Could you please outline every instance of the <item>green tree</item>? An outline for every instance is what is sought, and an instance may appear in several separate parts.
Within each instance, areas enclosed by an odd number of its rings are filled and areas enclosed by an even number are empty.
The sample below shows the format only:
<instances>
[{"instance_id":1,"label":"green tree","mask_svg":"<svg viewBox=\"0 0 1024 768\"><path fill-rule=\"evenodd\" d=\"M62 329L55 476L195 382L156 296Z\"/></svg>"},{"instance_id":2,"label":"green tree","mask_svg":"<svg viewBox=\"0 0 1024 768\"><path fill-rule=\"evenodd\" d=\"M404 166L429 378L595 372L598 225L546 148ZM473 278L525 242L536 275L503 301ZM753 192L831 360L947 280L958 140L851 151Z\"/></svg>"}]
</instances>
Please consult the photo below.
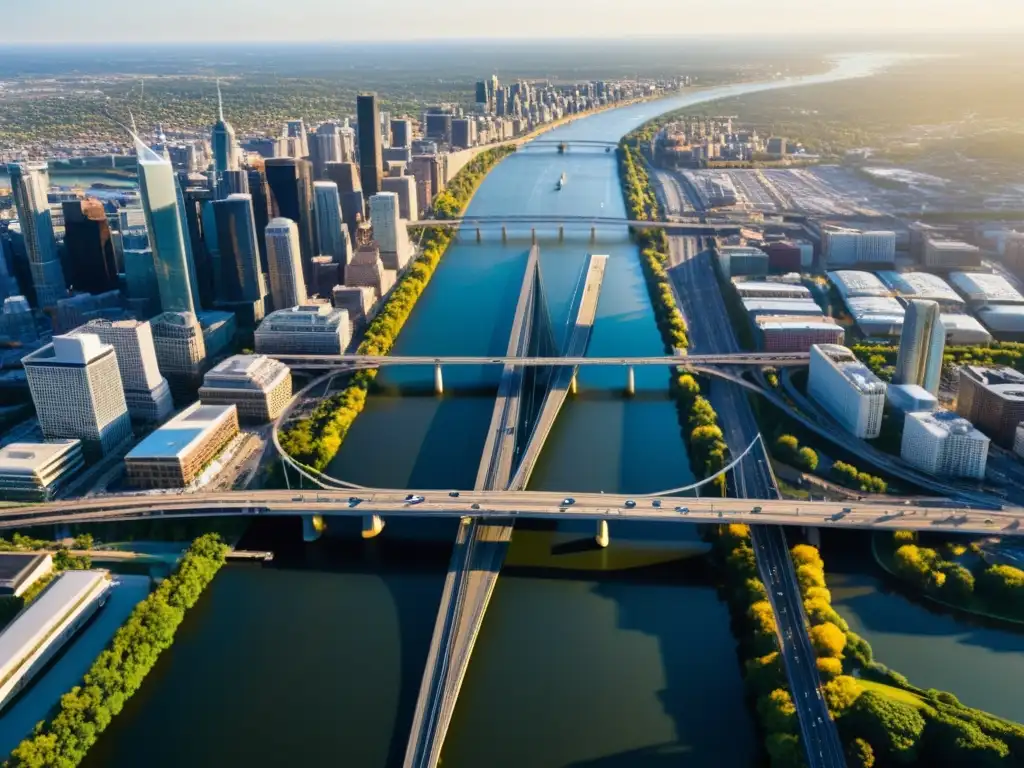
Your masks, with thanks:
<instances>
[{"instance_id":1,"label":"green tree","mask_svg":"<svg viewBox=\"0 0 1024 768\"><path fill-rule=\"evenodd\" d=\"M775 453L779 460L788 463L793 462L799 449L799 443L797 438L790 434L783 434L778 437L775 442Z\"/></svg>"},{"instance_id":2,"label":"green tree","mask_svg":"<svg viewBox=\"0 0 1024 768\"><path fill-rule=\"evenodd\" d=\"M873 768L875 761L874 753L869 743L861 738L856 738L848 744L846 750L847 768Z\"/></svg>"},{"instance_id":3,"label":"green tree","mask_svg":"<svg viewBox=\"0 0 1024 768\"><path fill-rule=\"evenodd\" d=\"M846 644L846 635L838 626L829 623L812 626L809 630L809 638L817 654L821 656L837 658L841 657Z\"/></svg>"},{"instance_id":4,"label":"green tree","mask_svg":"<svg viewBox=\"0 0 1024 768\"><path fill-rule=\"evenodd\" d=\"M825 684L823 688L824 696L830 711L834 717L839 717L849 710L863 692L863 688L855 678L845 675L839 675Z\"/></svg>"},{"instance_id":5,"label":"green tree","mask_svg":"<svg viewBox=\"0 0 1024 768\"><path fill-rule=\"evenodd\" d=\"M758 704L758 710L765 730L769 732L796 733L797 729L796 710L788 691L780 688L771 692L768 696L762 697Z\"/></svg>"},{"instance_id":6,"label":"green tree","mask_svg":"<svg viewBox=\"0 0 1024 768\"><path fill-rule=\"evenodd\" d=\"M920 742L926 724L921 713L914 707L866 689L857 699L844 719L848 718L851 731L857 733L875 747L876 751L884 752L893 762L904 765L912 765L917 758Z\"/></svg>"},{"instance_id":7,"label":"green tree","mask_svg":"<svg viewBox=\"0 0 1024 768\"><path fill-rule=\"evenodd\" d=\"M805 446L799 449L795 461L795 466L800 469L806 472L813 472L817 469L819 462L817 453L809 447Z\"/></svg>"}]
</instances>

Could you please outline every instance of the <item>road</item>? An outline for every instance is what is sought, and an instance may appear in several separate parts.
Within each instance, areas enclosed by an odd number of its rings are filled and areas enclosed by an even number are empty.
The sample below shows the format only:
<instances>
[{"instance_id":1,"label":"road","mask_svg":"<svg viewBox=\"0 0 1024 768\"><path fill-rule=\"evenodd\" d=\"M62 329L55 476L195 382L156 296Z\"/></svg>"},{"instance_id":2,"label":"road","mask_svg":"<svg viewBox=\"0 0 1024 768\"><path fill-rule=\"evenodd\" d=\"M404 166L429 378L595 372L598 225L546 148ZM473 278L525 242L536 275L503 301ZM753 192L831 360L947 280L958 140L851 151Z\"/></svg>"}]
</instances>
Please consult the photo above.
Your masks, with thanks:
<instances>
[{"instance_id":1,"label":"road","mask_svg":"<svg viewBox=\"0 0 1024 768\"><path fill-rule=\"evenodd\" d=\"M779 631L778 639L809 765L813 768L843 768L845 761L838 732L821 695L821 684L809 638L799 588L783 530L774 526L752 526L751 531L758 569L769 595ZM693 238L670 237L669 272L680 308L687 320L691 351L702 354L736 354L740 351L714 271L711 253ZM711 383L708 396L718 415L727 443L734 454L757 437L759 428L745 391L735 383L715 378ZM740 498L764 499L763 506L778 502L779 494L763 442L758 442L753 453L733 471L733 492ZM672 186L661 174L661 190ZM674 202L670 196L662 202L668 207Z\"/></svg>"}]
</instances>

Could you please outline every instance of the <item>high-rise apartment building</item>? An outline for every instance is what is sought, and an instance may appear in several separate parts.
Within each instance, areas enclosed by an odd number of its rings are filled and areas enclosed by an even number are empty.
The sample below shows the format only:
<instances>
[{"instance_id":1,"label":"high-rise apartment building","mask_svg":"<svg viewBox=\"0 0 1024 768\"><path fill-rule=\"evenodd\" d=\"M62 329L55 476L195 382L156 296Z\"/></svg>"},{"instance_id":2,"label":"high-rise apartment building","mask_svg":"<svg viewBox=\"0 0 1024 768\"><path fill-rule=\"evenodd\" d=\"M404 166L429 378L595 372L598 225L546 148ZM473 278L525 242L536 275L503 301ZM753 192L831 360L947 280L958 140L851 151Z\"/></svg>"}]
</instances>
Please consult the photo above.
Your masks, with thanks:
<instances>
[{"instance_id":1,"label":"high-rise apartment building","mask_svg":"<svg viewBox=\"0 0 1024 768\"><path fill-rule=\"evenodd\" d=\"M345 194L362 190L359 167L354 162L329 162L326 167L326 179L335 182L338 187L340 195L344 196Z\"/></svg>"},{"instance_id":2,"label":"high-rise apartment building","mask_svg":"<svg viewBox=\"0 0 1024 768\"><path fill-rule=\"evenodd\" d=\"M331 181L320 181L314 183L314 209L316 220L317 244L318 255L331 256L333 261L341 266L343 278L345 264L351 259L351 246L347 229L343 225L342 218L341 201L337 184Z\"/></svg>"},{"instance_id":3,"label":"high-rise apartment building","mask_svg":"<svg viewBox=\"0 0 1024 768\"><path fill-rule=\"evenodd\" d=\"M886 385L855 357L851 350L843 346L826 344L812 346L810 350L810 366L808 382L808 394L833 416L840 425L856 437L870 439L879 436L886 397Z\"/></svg>"},{"instance_id":4,"label":"high-rise apartment building","mask_svg":"<svg viewBox=\"0 0 1024 768\"><path fill-rule=\"evenodd\" d=\"M473 122L467 118L456 118L451 121L451 144L453 148L464 149L470 148L473 144L472 129Z\"/></svg>"},{"instance_id":5,"label":"high-rise apartment building","mask_svg":"<svg viewBox=\"0 0 1024 768\"><path fill-rule=\"evenodd\" d=\"M66 283L59 257L54 234L51 212L48 203L49 178L46 164L10 163L7 167L12 192L27 255L36 302L40 308L56 307L57 300L66 295Z\"/></svg>"},{"instance_id":6,"label":"high-rise apartment building","mask_svg":"<svg viewBox=\"0 0 1024 768\"><path fill-rule=\"evenodd\" d=\"M265 170L271 195L271 210L274 217L291 219L298 226L299 245L304 277L309 278L311 260L315 254L315 229L313 209L313 189L312 166L308 160L289 158L272 158L265 161ZM268 268L270 267L268 251Z\"/></svg>"},{"instance_id":7,"label":"high-rise apartment building","mask_svg":"<svg viewBox=\"0 0 1024 768\"><path fill-rule=\"evenodd\" d=\"M153 255L161 306L164 311L194 312L201 307L195 270L185 214L184 200L171 163L154 152L136 137L140 191Z\"/></svg>"},{"instance_id":8,"label":"high-rise apartment building","mask_svg":"<svg viewBox=\"0 0 1024 768\"><path fill-rule=\"evenodd\" d=\"M300 258L298 229L294 222L286 218L275 218L267 225L266 234L268 253L270 292L275 310L282 310L303 304L307 300L306 287Z\"/></svg>"},{"instance_id":9,"label":"high-rise apartment building","mask_svg":"<svg viewBox=\"0 0 1024 768\"><path fill-rule=\"evenodd\" d=\"M937 302L925 300L912 300L908 304L901 336L895 374L892 381L897 384L911 384L920 386L934 395L938 392L942 369L946 332L941 319L940 308Z\"/></svg>"},{"instance_id":10,"label":"high-rise apartment building","mask_svg":"<svg viewBox=\"0 0 1024 768\"><path fill-rule=\"evenodd\" d=\"M218 241L217 258L214 275L217 301L223 305L242 304L255 306L253 321L257 322L263 318L263 306L267 291L261 266L252 197L247 194L234 194L223 200L213 203Z\"/></svg>"},{"instance_id":11,"label":"high-rise apartment building","mask_svg":"<svg viewBox=\"0 0 1024 768\"><path fill-rule=\"evenodd\" d=\"M392 119L390 122L390 129L391 139L390 146L396 148L408 148L411 146L412 134L412 124L410 120L406 119Z\"/></svg>"},{"instance_id":12,"label":"high-rise apartment building","mask_svg":"<svg viewBox=\"0 0 1024 768\"><path fill-rule=\"evenodd\" d=\"M384 177L383 182L383 191L395 193L398 197L400 217L408 221L417 221L419 217L419 207L416 182L415 177L401 173L397 173Z\"/></svg>"},{"instance_id":13,"label":"high-rise apartment building","mask_svg":"<svg viewBox=\"0 0 1024 768\"><path fill-rule=\"evenodd\" d=\"M1014 443L1016 428L1024 419L1024 374L1008 367L962 366L960 371L957 413L968 420L999 446L1010 449Z\"/></svg>"},{"instance_id":14,"label":"high-rise apartment building","mask_svg":"<svg viewBox=\"0 0 1024 768\"><path fill-rule=\"evenodd\" d=\"M309 153L307 139L308 134L303 119L288 120L285 127L285 137L295 140L295 150L296 154L290 155L295 158L303 158L307 157Z\"/></svg>"},{"instance_id":15,"label":"high-rise apartment building","mask_svg":"<svg viewBox=\"0 0 1024 768\"><path fill-rule=\"evenodd\" d=\"M380 248L380 257L386 269L399 270L404 268L410 256L410 246L405 222L400 216L398 196L391 192L382 192L371 197L369 202L371 223L374 237Z\"/></svg>"},{"instance_id":16,"label":"high-rise apartment building","mask_svg":"<svg viewBox=\"0 0 1024 768\"><path fill-rule=\"evenodd\" d=\"M357 95L358 144L359 150L360 176L367 198L381 192L381 181L383 174L381 130L377 96L374 92Z\"/></svg>"},{"instance_id":17,"label":"high-rise apartment building","mask_svg":"<svg viewBox=\"0 0 1024 768\"><path fill-rule=\"evenodd\" d=\"M264 171L260 169L251 169L247 171L249 192L252 198L252 204L260 256L261 269L265 274L268 268L266 250L265 229L271 217L269 189Z\"/></svg>"},{"instance_id":18,"label":"high-rise apartment building","mask_svg":"<svg viewBox=\"0 0 1024 768\"><path fill-rule=\"evenodd\" d=\"M115 352L128 412L132 420L142 422L163 422L173 410L173 401L168 383L160 373L150 322L133 320L93 320L73 331L71 335L93 334L105 344L112 346Z\"/></svg>"},{"instance_id":19,"label":"high-rise apartment building","mask_svg":"<svg viewBox=\"0 0 1024 768\"><path fill-rule=\"evenodd\" d=\"M93 333L77 336L55 336L52 343L26 356L22 360L44 439L80 439L87 453L104 456L131 436L131 426L114 347L104 343Z\"/></svg>"},{"instance_id":20,"label":"high-rise apartment building","mask_svg":"<svg viewBox=\"0 0 1024 768\"><path fill-rule=\"evenodd\" d=\"M984 479L990 440L967 420L950 411L908 413L905 418L901 446L901 457L909 464L931 475L941 477L960 477Z\"/></svg>"},{"instance_id":21,"label":"high-rise apartment building","mask_svg":"<svg viewBox=\"0 0 1024 768\"><path fill-rule=\"evenodd\" d=\"M151 320L151 328L159 370L167 379L176 402L181 405L191 402L201 383L207 360L206 345L202 328L195 314L187 312L164 312Z\"/></svg>"},{"instance_id":22,"label":"high-rise apartment building","mask_svg":"<svg viewBox=\"0 0 1024 768\"><path fill-rule=\"evenodd\" d=\"M62 203L65 229L65 246L68 256L70 285L73 290L96 294L118 289L118 272L110 230L103 204L98 199L66 201Z\"/></svg>"}]
</instances>

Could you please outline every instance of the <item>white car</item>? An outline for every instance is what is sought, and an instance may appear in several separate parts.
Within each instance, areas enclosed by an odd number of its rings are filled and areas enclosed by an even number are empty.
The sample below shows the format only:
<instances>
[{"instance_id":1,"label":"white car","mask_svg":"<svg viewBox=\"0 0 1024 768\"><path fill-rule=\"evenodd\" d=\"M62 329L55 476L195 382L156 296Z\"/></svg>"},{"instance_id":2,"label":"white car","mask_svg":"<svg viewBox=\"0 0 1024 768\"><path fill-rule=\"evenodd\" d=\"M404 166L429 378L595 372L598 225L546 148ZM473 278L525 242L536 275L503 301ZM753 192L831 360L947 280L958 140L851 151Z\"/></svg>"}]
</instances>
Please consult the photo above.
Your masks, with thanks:
<instances>
[{"instance_id":1,"label":"white car","mask_svg":"<svg viewBox=\"0 0 1024 768\"><path fill-rule=\"evenodd\" d=\"M410 495L405 498L405 502L411 505L419 504L425 501L425 497L418 495Z\"/></svg>"}]
</instances>

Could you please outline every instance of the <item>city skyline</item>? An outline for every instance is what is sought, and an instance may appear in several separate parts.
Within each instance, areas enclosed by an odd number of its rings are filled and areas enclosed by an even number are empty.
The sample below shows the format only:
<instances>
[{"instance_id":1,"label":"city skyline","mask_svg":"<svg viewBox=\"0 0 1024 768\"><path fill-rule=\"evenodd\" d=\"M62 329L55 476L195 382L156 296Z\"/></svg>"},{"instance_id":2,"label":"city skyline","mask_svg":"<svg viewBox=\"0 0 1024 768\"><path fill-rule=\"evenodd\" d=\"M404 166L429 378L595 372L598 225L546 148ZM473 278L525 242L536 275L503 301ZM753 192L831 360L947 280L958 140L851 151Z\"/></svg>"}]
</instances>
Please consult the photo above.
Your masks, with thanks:
<instances>
[{"instance_id":1,"label":"city skyline","mask_svg":"<svg viewBox=\"0 0 1024 768\"><path fill-rule=\"evenodd\" d=\"M754 0L725 0L712 6L657 0L642 14L611 0L599 0L580 15L574 4L524 0L516 8L517 14L545 19L545 26L530 25L519 35L503 26L498 34L480 33L491 28L492 7L452 5L451 12L424 16L411 0L398 0L388 6L342 6L322 0L302 0L289 6L289 14L275 14L279 7L270 0L228 0L212 5L201 0L182 0L171 15L155 3L139 4L115 26L88 7L65 0L47 0L26 7L19 4L5 10L9 25L19 30L19 40L25 43L108 42L143 43L258 41L374 41L451 39L620 38L677 28L681 32L700 30L701 34L751 35L836 33L837 21L849 23L844 32L883 34L897 32L1006 32L1024 28L1024 11L1017 0L987 0L967 6L945 7L923 0L907 0L897 5L878 0L835 0L826 14L814 0L786 0L767 15ZM208 23L196 26L194 19L204 16ZM271 27L264 22L274 14L275 21Z\"/></svg>"}]
</instances>

